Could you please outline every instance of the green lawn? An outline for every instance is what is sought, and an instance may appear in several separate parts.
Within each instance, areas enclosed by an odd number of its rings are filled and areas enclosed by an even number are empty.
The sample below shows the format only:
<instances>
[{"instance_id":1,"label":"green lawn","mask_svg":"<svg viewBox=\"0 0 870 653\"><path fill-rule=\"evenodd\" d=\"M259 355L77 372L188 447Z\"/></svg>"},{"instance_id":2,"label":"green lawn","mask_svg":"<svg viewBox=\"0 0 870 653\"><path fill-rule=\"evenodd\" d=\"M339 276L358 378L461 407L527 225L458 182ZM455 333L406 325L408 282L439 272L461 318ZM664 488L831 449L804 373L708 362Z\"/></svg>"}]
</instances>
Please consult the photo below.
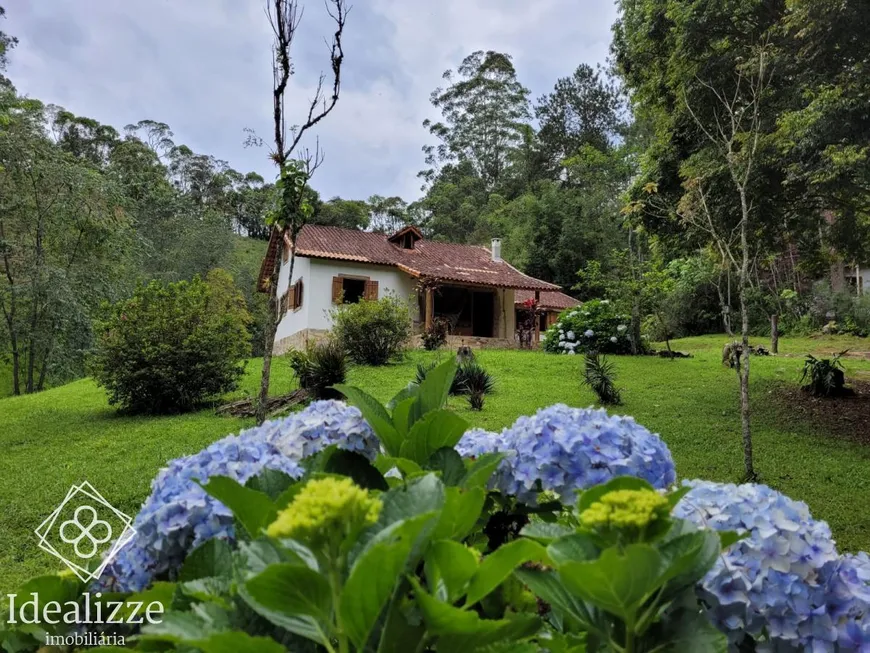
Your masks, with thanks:
<instances>
[{"instance_id":1,"label":"green lawn","mask_svg":"<svg viewBox=\"0 0 870 653\"><path fill-rule=\"evenodd\" d=\"M58 567L50 556L37 548L33 529L51 512L72 484L88 480L121 510L133 514L149 492L150 481L167 459L195 452L207 444L247 425L250 421L217 417L207 410L179 417L147 418L120 417L108 407L103 392L87 379L31 396L0 398L0 595L12 590L26 577ZM867 350L869 342L842 338L783 340L781 350L787 356L753 359L756 464L763 481L809 504L815 516L829 521L842 549L870 549L870 449L831 437L815 425L797 422L787 409L772 402L770 391L777 381L795 384L805 351ZM724 336L708 336L675 342L673 347L696 354L692 359L672 361L651 357L614 359L625 402L616 412L633 415L638 421L661 434L672 450L680 478L700 477L724 481L738 481L742 467L735 374L719 364ZM488 399L482 414L470 412L462 399L451 399L452 406L473 424L494 430L508 425L517 417L556 402L588 407L595 398L578 384L581 357L512 351L483 351L477 356L495 377L498 391ZM413 377L416 362L439 355L414 351L403 364L382 368L355 368L349 379L385 401ZM870 380L870 361L846 360L847 376ZM279 360L272 391L286 391L292 382L287 364ZM253 393L257 385L257 364L252 360L241 392Z\"/></svg>"}]
</instances>

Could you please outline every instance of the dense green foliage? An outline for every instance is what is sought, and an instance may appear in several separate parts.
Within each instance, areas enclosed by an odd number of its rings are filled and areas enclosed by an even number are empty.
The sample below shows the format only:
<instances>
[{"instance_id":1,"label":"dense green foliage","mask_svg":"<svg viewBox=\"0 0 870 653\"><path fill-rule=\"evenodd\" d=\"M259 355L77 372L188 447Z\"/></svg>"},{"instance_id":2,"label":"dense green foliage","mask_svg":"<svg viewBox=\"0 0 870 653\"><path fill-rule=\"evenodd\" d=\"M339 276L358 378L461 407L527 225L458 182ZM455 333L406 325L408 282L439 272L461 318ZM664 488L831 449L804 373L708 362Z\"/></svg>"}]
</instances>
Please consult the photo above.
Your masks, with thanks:
<instances>
[{"instance_id":1,"label":"dense green foliage","mask_svg":"<svg viewBox=\"0 0 870 653\"><path fill-rule=\"evenodd\" d=\"M244 361L250 354L249 336L246 326L250 319L241 297L227 272L215 269L203 281L196 277L192 280L165 284L155 281L136 289L132 297L106 308L106 316L97 323L97 345L93 360L94 378L108 391L110 403L132 413L170 413L191 410L203 402L235 389L244 369Z\"/></svg>"},{"instance_id":2,"label":"dense green foliage","mask_svg":"<svg viewBox=\"0 0 870 653\"><path fill-rule=\"evenodd\" d=\"M333 335L337 343L344 349L351 360L357 363L371 365L385 365L400 356L406 347L411 334L411 319L408 304L395 296L389 295L376 300L361 300L357 303L337 306L330 313L333 323Z\"/></svg>"},{"instance_id":3,"label":"dense green foliage","mask_svg":"<svg viewBox=\"0 0 870 653\"><path fill-rule=\"evenodd\" d=\"M346 381L348 365L346 352L335 339L331 338L322 342L311 344L304 351L296 350L290 352L288 356L290 364L300 388L307 390L316 399L336 399L342 396L332 387Z\"/></svg>"},{"instance_id":4,"label":"dense green foliage","mask_svg":"<svg viewBox=\"0 0 870 653\"><path fill-rule=\"evenodd\" d=\"M609 300L590 300L579 306L567 309L561 313L558 320L543 335L542 344L544 351L560 354L576 354L594 351L605 353L631 353L631 347L628 316L618 311L615 304Z\"/></svg>"},{"instance_id":5,"label":"dense green foliage","mask_svg":"<svg viewBox=\"0 0 870 653\"><path fill-rule=\"evenodd\" d=\"M845 378L844 368L840 359L847 352L842 352L829 359L819 359L810 354L806 357L801 375L801 380L804 389L819 397L834 397L844 394Z\"/></svg>"}]
</instances>

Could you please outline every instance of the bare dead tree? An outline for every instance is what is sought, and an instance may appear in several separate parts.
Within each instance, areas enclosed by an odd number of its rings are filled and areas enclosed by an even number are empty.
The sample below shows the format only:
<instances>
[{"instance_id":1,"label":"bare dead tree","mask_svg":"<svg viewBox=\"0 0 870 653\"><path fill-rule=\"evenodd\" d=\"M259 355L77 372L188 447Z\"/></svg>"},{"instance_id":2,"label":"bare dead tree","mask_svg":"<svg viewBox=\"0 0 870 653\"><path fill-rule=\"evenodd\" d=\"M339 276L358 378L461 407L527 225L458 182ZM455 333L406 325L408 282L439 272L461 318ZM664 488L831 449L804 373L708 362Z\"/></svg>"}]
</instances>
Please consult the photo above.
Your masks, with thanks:
<instances>
[{"instance_id":1,"label":"bare dead tree","mask_svg":"<svg viewBox=\"0 0 870 653\"><path fill-rule=\"evenodd\" d=\"M343 0L325 0L326 10L336 26L329 46L331 74L331 90L326 90L327 74L321 73L303 122L287 129L285 98L289 82L295 71L291 54L294 38L299 27L303 12L297 0L267 0L266 13L273 32L273 112L274 146L271 157L278 166L280 175L297 150L304 135L328 115L338 103L341 85L341 71L344 60L342 38L350 6ZM297 237L304 221L297 207L285 206L281 218L273 224L271 243L277 243L277 252L269 284L269 309L265 332L264 360L256 412L257 423L261 423L265 420L270 381L272 353L280 314L280 301L277 291L279 270L278 257L287 235L290 245L288 278L292 283ZM313 153L306 149L302 149L301 164L309 178L324 160L318 142Z\"/></svg>"},{"instance_id":2,"label":"bare dead tree","mask_svg":"<svg viewBox=\"0 0 870 653\"><path fill-rule=\"evenodd\" d=\"M742 363L739 367L741 418L745 478L750 481L756 477L753 462L749 384L750 374L749 323L747 292L751 287L750 264L754 259L750 235L760 224L750 186L759 156L759 146L762 134L762 109L765 92L771 80L766 43L756 50L752 68L747 71L737 70L733 94L721 90L702 80L698 80L714 99L712 118L705 122L693 108L686 95L683 96L684 104L695 123L723 160L739 200L739 220L736 226L730 229L715 219L703 178L690 179L686 183L687 195L680 214L685 222L705 233L724 259L738 270L738 287L741 316Z\"/></svg>"}]
</instances>

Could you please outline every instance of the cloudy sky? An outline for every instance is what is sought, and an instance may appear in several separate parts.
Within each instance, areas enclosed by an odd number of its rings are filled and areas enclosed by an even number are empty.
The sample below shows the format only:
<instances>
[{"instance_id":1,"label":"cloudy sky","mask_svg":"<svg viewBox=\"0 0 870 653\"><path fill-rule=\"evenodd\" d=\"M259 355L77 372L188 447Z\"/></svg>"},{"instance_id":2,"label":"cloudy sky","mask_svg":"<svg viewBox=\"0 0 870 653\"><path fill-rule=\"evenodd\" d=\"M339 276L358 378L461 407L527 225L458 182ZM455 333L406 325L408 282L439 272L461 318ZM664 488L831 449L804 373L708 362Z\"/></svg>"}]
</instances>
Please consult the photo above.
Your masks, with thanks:
<instances>
[{"instance_id":1,"label":"cloudy sky","mask_svg":"<svg viewBox=\"0 0 870 653\"><path fill-rule=\"evenodd\" d=\"M175 141L225 160L239 171L257 171L269 180L276 174L265 149L244 149L244 128L251 128L267 140L271 131L270 31L261 0L0 0L8 13L2 29L20 39L7 73L21 92L119 128L145 118L166 122L174 129ZM569 75L579 63L601 63L607 56L615 10L612 0L354 0L346 29L344 82L338 106L316 131L327 158L312 183L325 198L337 195L352 199L395 194L410 200L420 196L416 172L423 167L421 146L430 140L421 121L439 116L428 103L431 91L441 84L442 71L455 67L470 51L492 49L512 54L519 78L536 97L550 90L557 77ZM297 117L328 57L329 20L320 0L308 0L295 49L297 72L287 97Z\"/></svg>"}]
</instances>

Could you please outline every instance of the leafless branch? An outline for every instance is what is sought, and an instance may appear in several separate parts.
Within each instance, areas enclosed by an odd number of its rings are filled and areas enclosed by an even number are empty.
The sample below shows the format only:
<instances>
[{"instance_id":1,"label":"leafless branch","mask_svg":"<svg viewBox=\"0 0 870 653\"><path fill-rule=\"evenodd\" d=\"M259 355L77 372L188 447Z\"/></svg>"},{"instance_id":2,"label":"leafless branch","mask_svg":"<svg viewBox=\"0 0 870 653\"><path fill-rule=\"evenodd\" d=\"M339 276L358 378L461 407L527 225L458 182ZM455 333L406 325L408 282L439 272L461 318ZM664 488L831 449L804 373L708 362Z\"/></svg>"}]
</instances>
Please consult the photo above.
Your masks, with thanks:
<instances>
[{"instance_id":1,"label":"leafless branch","mask_svg":"<svg viewBox=\"0 0 870 653\"><path fill-rule=\"evenodd\" d=\"M342 39L347 16L350 9L345 0L325 0L326 12L335 22L335 30L330 44L331 92L326 93L327 76L324 72L319 76L317 86L308 106L304 122L292 128L288 144L285 108L285 95L290 78L294 73L291 56L293 41L302 16L297 0L271 0L266 12L275 38L273 49L273 117L275 133L275 149L272 154L274 160L281 166L292 156L306 132L317 124L333 110L338 101L341 85L341 71L344 58Z\"/></svg>"}]
</instances>

